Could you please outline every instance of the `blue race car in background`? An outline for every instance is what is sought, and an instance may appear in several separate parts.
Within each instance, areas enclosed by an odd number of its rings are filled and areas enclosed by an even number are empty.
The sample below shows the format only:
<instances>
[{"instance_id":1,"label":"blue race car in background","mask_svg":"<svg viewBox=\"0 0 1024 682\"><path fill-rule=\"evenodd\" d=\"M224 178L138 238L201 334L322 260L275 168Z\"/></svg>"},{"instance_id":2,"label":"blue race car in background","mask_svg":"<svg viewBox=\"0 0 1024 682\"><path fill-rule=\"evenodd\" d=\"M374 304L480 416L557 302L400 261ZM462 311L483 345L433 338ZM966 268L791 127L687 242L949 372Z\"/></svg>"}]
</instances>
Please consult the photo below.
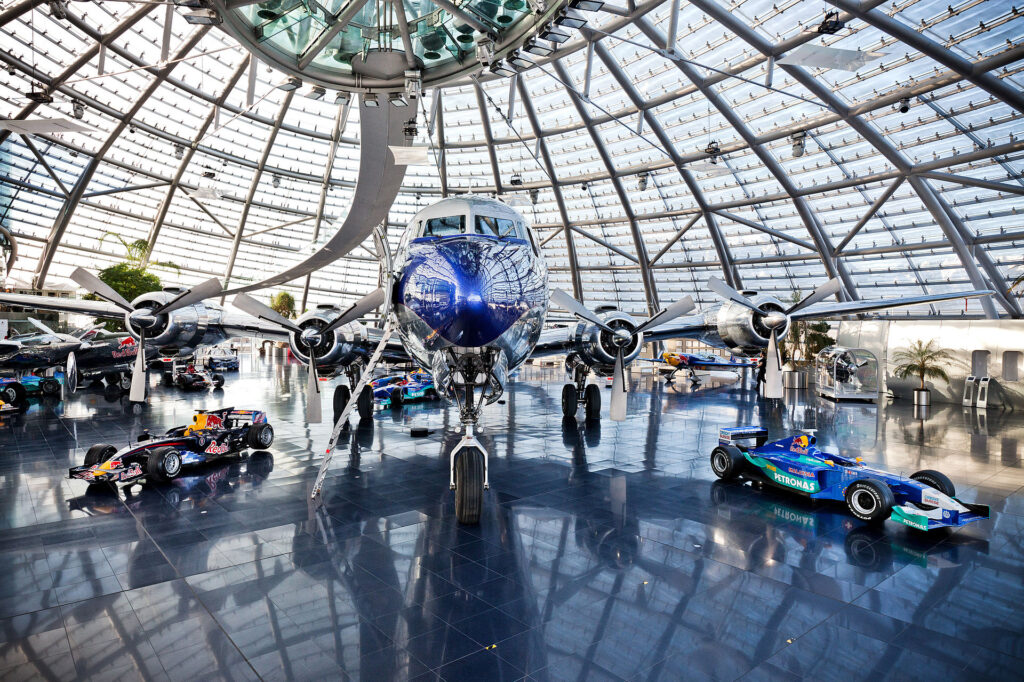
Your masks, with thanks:
<instances>
[{"instance_id":1,"label":"blue race car in background","mask_svg":"<svg viewBox=\"0 0 1024 682\"><path fill-rule=\"evenodd\" d=\"M955 487L948 477L935 470L921 470L907 477L868 467L858 458L854 460L818 450L814 435L796 435L768 443L766 430L758 427L734 427L720 429L719 445L711 452L711 467L716 476L724 480L740 477L764 482L817 499L844 501L853 515L864 521L880 523L888 518L915 529L926 530L958 526L990 517L989 506L965 503L955 498ZM753 446L737 443L745 440L754 440Z\"/></svg>"},{"instance_id":2,"label":"blue race car in background","mask_svg":"<svg viewBox=\"0 0 1024 682\"><path fill-rule=\"evenodd\" d=\"M27 395L40 393L48 396L59 395L64 379L64 375L61 371L50 377L42 377L31 374L24 375L19 378L8 376L0 376L0 398L9 403L17 403L22 401Z\"/></svg>"},{"instance_id":3,"label":"blue race car in background","mask_svg":"<svg viewBox=\"0 0 1024 682\"><path fill-rule=\"evenodd\" d=\"M435 400L439 397L434 385L433 377L429 374L424 372L415 372L403 375L392 375L370 381L375 404L394 408L398 408L406 402L422 400Z\"/></svg>"},{"instance_id":4,"label":"blue race car in background","mask_svg":"<svg viewBox=\"0 0 1024 682\"><path fill-rule=\"evenodd\" d=\"M225 348L213 347L205 359L205 364L207 368L213 371L235 371L239 370L239 359L235 351Z\"/></svg>"}]
</instances>

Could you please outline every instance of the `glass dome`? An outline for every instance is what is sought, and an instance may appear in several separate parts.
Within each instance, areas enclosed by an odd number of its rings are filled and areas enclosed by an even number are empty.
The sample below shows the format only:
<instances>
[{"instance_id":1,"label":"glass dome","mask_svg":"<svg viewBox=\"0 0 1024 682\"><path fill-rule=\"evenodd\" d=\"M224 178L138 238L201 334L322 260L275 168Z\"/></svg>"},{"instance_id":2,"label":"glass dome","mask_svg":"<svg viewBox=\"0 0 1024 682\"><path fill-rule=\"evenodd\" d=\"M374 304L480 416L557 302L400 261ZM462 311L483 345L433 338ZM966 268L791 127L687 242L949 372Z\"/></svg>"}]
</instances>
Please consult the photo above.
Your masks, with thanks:
<instances>
[{"instance_id":1,"label":"glass dome","mask_svg":"<svg viewBox=\"0 0 1024 682\"><path fill-rule=\"evenodd\" d=\"M447 43L433 62L415 39L413 51L427 71L437 65L439 88L425 75L423 97L405 102L418 120L416 144L427 148L428 165L410 165L388 219L393 248L411 215L442 196L471 192L497 195L525 215L539 235L553 283L595 307L607 305L640 315L691 294L704 307L719 302L705 285L710 276L787 300L837 276L850 296L868 299L991 287L996 297L914 307L897 315L1020 316L1020 303L1008 285L1024 271L1022 93L1021 17L1000 3L882 2L654 1L604 6L560 43L547 41L510 75L486 70L475 57L459 62ZM19 242L12 278L39 286L63 281L76 265L100 269L123 259L122 248L105 233L150 241L153 261L174 261L181 270L156 270L166 283L191 285L215 275L236 284L262 279L304 260L345 217L359 167L358 108L319 92L278 88L288 73L262 52L254 59L227 15L220 26L194 25L196 8L119 2L62 4L23 0L0 11L0 116L12 119L67 119L82 129L26 129L0 121L0 220ZM322 302L347 303L377 286L378 266L370 240L337 262L284 287L309 307ZM331 65L330 78L348 77L344 58L358 47L346 42L358 27L363 51L393 46L397 54L401 36L371 31L390 4L366 4L311 62ZM275 49L294 60L314 38L313 17L345 11L342 5L290 4L280 3L312 28L302 41L292 25L276 33ZM407 25L437 15L450 33L453 18L429 4L403 4ZM509 14L518 42L539 37L533 16ZM254 18L271 5L226 1L225 12Z\"/></svg>"}]
</instances>

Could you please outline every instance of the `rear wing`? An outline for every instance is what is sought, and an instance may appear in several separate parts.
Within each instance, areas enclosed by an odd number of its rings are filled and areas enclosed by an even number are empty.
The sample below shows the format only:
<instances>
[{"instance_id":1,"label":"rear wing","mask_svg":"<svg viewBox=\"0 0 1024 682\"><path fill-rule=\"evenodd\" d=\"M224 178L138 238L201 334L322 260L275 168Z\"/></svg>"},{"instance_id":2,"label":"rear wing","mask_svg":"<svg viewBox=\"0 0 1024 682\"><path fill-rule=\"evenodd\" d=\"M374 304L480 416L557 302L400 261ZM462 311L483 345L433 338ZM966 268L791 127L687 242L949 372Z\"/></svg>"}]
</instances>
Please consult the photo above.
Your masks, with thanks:
<instances>
[{"instance_id":1,"label":"rear wing","mask_svg":"<svg viewBox=\"0 0 1024 682\"><path fill-rule=\"evenodd\" d=\"M754 440L754 447L759 447L763 445L767 442L768 432L766 428L753 426L741 426L737 427L720 428L719 443L723 445L732 445L739 441Z\"/></svg>"}]
</instances>

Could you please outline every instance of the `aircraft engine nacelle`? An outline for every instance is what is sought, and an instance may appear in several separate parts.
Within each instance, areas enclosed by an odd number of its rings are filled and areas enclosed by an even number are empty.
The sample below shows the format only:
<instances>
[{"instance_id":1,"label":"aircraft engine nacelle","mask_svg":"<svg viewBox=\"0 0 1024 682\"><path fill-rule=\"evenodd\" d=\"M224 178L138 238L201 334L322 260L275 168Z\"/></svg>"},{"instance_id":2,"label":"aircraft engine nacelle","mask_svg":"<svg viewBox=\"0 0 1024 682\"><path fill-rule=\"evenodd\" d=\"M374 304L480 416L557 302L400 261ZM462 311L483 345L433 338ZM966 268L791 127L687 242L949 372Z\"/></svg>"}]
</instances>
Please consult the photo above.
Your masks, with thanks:
<instances>
[{"instance_id":1,"label":"aircraft engine nacelle","mask_svg":"<svg viewBox=\"0 0 1024 682\"><path fill-rule=\"evenodd\" d=\"M602 375L612 373L619 346L612 340L612 335L593 324L582 322L577 325L573 335L573 350L569 353ZM601 315L606 324L614 329L624 329L630 332L638 326L638 322L630 315L619 311L612 311ZM634 334L628 343L622 348L624 361L627 365L639 355L643 345L643 334Z\"/></svg>"},{"instance_id":2,"label":"aircraft engine nacelle","mask_svg":"<svg viewBox=\"0 0 1024 682\"><path fill-rule=\"evenodd\" d=\"M336 367L350 364L358 359L359 355L354 342L366 340L366 331L364 326L355 321L342 326L320 337L319 342L313 347L312 351L316 358L318 368ZM302 329L323 329L343 311L332 306L323 306L305 314L295 322ZM310 349L303 340L292 334L289 339L290 351L304 363L309 364Z\"/></svg>"},{"instance_id":3,"label":"aircraft engine nacelle","mask_svg":"<svg viewBox=\"0 0 1024 682\"><path fill-rule=\"evenodd\" d=\"M154 324L145 329L146 342L164 348L194 348L203 342L211 323L212 311L200 303L156 316ZM152 309L172 299L180 292L176 289L170 288L162 291L143 294L132 301L132 306L135 310ZM126 313L125 320L125 327L135 338L139 338L141 328L130 319L130 314Z\"/></svg>"},{"instance_id":4,"label":"aircraft engine nacelle","mask_svg":"<svg viewBox=\"0 0 1024 682\"><path fill-rule=\"evenodd\" d=\"M722 343L736 355L757 355L769 345L771 331L763 322L763 318L748 308L733 301L728 301L713 313L715 327ZM781 302L770 296L760 295L750 297L754 304L765 313L782 313L787 309ZM790 323L787 317L784 325L777 330L778 340L783 339L788 332Z\"/></svg>"}]
</instances>

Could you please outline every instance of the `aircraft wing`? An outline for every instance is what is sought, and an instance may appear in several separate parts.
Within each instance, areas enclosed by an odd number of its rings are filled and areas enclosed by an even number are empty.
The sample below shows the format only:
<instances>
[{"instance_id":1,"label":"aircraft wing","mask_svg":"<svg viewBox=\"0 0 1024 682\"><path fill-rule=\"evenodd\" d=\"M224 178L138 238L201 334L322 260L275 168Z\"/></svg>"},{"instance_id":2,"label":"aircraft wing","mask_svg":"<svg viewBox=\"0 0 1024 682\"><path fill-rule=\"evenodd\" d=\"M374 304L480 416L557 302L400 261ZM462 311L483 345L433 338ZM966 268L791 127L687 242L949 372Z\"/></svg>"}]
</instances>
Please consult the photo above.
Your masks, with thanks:
<instances>
[{"instance_id":1,"label":"aircraft wing","mask_svg":"<svg viewBox=\"0 0 1024 682\"><path fill-rule=\"evenodd\" d=\"M955 292L894 299L885 299L866 301L832 302L812 305L805 309L792 313L791 318L795 320L810 319L817 319L850 315L877 310L965 298L969 298L992 295L996 292L989 290L973 290L961 292Z\"/></svg>"},{"instance_id":2,"label":"aircraft wing","mask_svg":"<svg viewBox=\"0 0 1024 682\"><path fill-rule=\"evenodd\" d=\"M94 301L68 298L50 297L25 294L0 293L0 304L40 310L49 310L100 317L114 319L124 319L125 312L114 304L104 301Z\"/></svg>"}]
</instances>

